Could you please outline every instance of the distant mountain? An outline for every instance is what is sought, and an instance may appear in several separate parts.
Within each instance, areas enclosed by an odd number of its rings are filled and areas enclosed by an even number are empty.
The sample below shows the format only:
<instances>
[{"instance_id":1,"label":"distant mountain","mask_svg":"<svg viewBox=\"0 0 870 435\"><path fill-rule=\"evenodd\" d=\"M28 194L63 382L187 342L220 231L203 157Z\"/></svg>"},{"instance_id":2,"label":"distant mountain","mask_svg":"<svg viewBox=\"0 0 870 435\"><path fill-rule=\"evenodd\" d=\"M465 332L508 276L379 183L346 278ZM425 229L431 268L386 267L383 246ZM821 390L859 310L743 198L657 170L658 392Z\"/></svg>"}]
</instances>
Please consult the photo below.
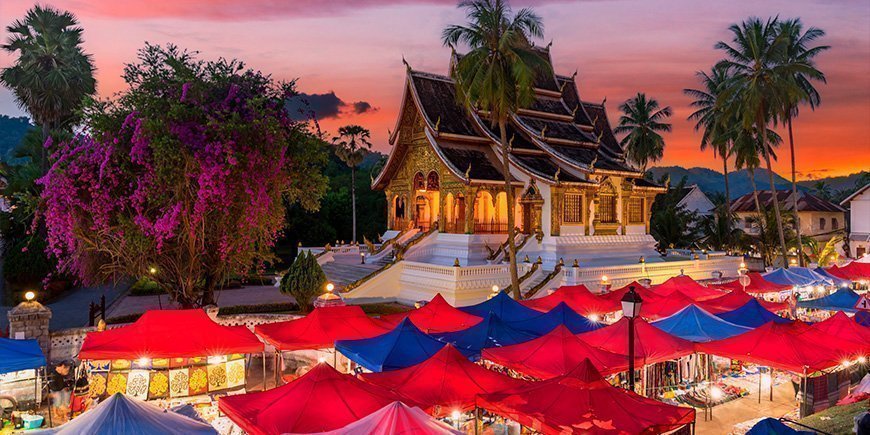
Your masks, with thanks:
<instances>
[{"instance_id":1,"label":"distant mountain","mask_svg":"<svg viewBox=\"0 0 870 435\"><path fill-rule=\"evenodd\" d=\"M708 194L715 192L725 193L723 174L712 169L697 167L687 169L679 166L669 166L667 167L654 167L649 169L655 180L659 180L665 174L669 175L672 183L678 183L683 177L687 177L687 185L697 184L702 191ZM736 198L752 191L749 174L745 169L735 172L730 172L728 178L731 197ZM769 189L768 170L759 168L755 172L755 182L758 190ZM791 187L791 183L786 179L774 173L775 184L778 189L787 189Z\"/></svg>"},{"instance_id":2,"label":"distant mountain","mask_svg":"<svg viewBox=\"0 0 870 435\"><path fill-rule=\"evenodd\" d=\"M11 156L11 152L18 146L27 132L32 126L27 117L10 117L6 115L0 115L0 160L8 160Z\"/></svg>"},{"instance_id":3,"label":"distant mountain","mask_svg":"<svg viewBox=\"0 0 870 435\"><path fill-rule=\"evenodd\" d=\"M812 180L798 181L798 185L813 189L816 184L823 181L832 191L851 190L857 187L863 187L855 185L861 180L862 173L856 173L845 176L830 177Z\"/></svg>"}]
</instances>

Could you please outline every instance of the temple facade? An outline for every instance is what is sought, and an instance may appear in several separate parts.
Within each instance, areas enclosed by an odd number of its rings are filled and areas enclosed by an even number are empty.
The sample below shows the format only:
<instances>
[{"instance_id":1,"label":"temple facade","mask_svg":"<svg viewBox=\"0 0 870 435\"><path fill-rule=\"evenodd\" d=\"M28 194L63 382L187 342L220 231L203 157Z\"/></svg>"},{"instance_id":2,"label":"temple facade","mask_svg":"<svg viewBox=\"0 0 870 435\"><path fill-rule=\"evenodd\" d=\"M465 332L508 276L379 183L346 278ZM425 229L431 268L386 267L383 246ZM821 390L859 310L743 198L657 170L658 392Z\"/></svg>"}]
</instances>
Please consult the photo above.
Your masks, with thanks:
<instances>
[{"instance_id":1,"label":"temple facade","mask_svg":"<svg viewBox=\"0 0 870 435\"><path fill-rule=\"evenodd\" d=\"M538 77L535 86L536 99L531 106L511 114L507 131L509 144L509 174L516 203L515 222L521 233L536 237L540 245L569 246L566 240L581 242L583 237L606 236L634 236L627 239L647 250L656 243L649 235L650 209L655 196L666 189L644 179L642 173L626 160L624 152L614 135L603 103L590 103L580 99L575 76L549 75ZM508 214L500 140L497 129L482 111L464 108L457 100L454 81L448 77L414 70L408 67L401 111L390 140L392 149L384 169L373 182L373 187L384 191L388 201L388 227L395 232L415 228L424 231L436 225L440 234L477 235L503 235L507 233ZM552 65L549 50L539 48L536 52ZM489 245L498 237L477 237ZM564 254L557 246L548 257ZM458 60L454 54L450 67Z\"/></svg>"}]
</instances>

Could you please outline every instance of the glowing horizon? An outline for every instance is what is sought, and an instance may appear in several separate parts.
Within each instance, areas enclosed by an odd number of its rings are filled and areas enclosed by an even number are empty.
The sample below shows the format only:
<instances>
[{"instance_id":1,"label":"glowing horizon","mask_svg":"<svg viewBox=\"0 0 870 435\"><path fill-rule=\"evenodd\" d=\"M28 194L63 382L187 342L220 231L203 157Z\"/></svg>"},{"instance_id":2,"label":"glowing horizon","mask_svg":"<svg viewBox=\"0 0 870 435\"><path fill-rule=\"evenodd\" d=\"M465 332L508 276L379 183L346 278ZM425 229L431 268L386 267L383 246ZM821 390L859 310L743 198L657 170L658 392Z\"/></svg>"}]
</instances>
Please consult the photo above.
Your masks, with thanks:
<instances>
[{"instance_id":1,"label":"glowing horizon","mask_svg":"<svg viewBox=\"0 0 870 435\"><path fill-rule=\"evenodd\" d=\"M801 17L806 26L820 27L828 33L821 43L834 47L819 57L818 66L827 76L828 85L819 85L823 103L815 112L804 107L794 125L799 179L846 175L870 168L870 2L845 1L833 6L813 0L759 2L697 3L687 0L656 3L638 0L573 2L540 0L513 2L516 7L532 5L544 20L546 38L541 45L553 40L552 53L557 73L570 75L577 69L582 99L597 102L606 98L610 123L617 123L619 103L640 91L673 108L673 133L666 135L665 157L657 166L707 167L722 172L722 162L699 150L700 136L686 118L691 111L681 89L696 86L695 71L708 69L721 55L712 45L730 37L727 27L750 16ZM377 150L388 153L387 132L395 126L405 78L402 56L417 70L446 74L450 52L440 44L440 30L447 24L464 22L463 12L450 0L361 0L276 2L269 0L185 0L124 3L93 0L50 1L50 5L76 13L84 29L85 50L95 57L99 97L106 98L125 88L120 76L124 63L131 62L145 41L164 44L170 42L200 53L201 58L233 57L285 81L297 78L300 92L325 95L338 112L320 123L330 135L341 125L356 123L370 129ZM6 40L5 26L22 17L33 1L7 0L0 4L2 39ZM0 114L23 116L8 89L0 88ZM785 177L790 173L788 142L779 148L774 170ZM5 52L0 55L0 67L7 66L13 59Z\"/></svg>"}]
</instances>

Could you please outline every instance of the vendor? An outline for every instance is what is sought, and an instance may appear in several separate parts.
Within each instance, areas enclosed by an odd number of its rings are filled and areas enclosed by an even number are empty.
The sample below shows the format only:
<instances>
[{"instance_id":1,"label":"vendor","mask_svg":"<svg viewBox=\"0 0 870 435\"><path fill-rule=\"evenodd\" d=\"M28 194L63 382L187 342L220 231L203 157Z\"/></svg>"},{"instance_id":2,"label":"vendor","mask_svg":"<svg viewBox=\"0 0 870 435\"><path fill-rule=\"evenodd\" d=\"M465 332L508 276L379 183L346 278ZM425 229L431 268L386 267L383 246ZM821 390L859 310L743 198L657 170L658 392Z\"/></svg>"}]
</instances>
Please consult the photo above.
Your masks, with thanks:
<instances>
[{"instance_id":1,"label":"vendor","mask_svg":"<svg viewBox=\"0 0 870 435\"><path fill-rule=\"evenodd\" d=\"M58 422L64 422L69 414L69 409L71 393L71 377L70 379L71 364L66 361L62 361L56 364L50 376L49 387L53 418Z\"/></svg>"}]
</instances>

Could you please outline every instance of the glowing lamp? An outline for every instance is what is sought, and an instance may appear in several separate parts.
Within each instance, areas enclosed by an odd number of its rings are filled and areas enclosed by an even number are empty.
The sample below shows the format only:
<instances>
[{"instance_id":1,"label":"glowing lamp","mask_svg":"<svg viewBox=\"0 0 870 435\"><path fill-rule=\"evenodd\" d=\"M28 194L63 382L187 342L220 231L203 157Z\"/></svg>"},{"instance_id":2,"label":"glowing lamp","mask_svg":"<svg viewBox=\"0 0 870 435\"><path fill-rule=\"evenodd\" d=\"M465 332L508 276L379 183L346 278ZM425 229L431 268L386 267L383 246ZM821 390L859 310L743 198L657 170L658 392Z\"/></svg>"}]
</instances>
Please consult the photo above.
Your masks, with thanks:
<instances>
[{"instance_id":1,"label":"glowing lamp","mask_svg":"<svg viewBox=\"0 0 870 435\"><path fill-rule=\"evenodd\" d=\"M606 275L602 275L601 279L601 283L605 285L608 284L608 277Z\"/></svg>"},{"instance_id":2,"label":"glowing lamp","mask_svg":"<svg viewBox=\"0 0 870 435\"><path fill-rule=\"evenodd\" d=\"M152 276L153 275L157 273L157 268L152 266L152 267L149 268L149 272Z\"/></svg>"},{"instance_id":3,"label":"glowing lamp","mask_svg":"<svg viewBox=\"0 0 870 435\"><path fill-rule=\"evenodd\" d=\"M27 301L32 301L35 299L36 295L34 291L27 291L24 296Z\"/></svg>"},{"instance_id":4,"label":"glowing lamp","mask_svg":"<svg viewBox=\"0 0 870 435\"><path fill-rule=\"evenodd\" d=\"M866 357L862 356L861 356L858 358L858 362L862 364L866 362L867 361Z\"/></svg>"},{"instance_id":5,"label":"glowing lamp","mask_svg":"<svg viewBox=\"0 0 870 435\"><path fill-rule=\"evenodd\" d=\"M711 396L714 400L718 400L722 399L723 395L723 391L718 387L714 386L715 387L712 387L710 392Z\"/></svg>"},{"instance_id":6,"label":"glowing lamp","mask_svg":"<svg viewBox=\"0 0 870 435\"><path fill-rule=\"evenodd\" d=\"M590 314L588 317L589 321L596 323L600 322L600 316L597 314Z\"/></svg>"},{"instance_id":7,"label":"glowing lamp","mask_svg":"<svg viewBox=\"0 0 870 435\"><path fill-rule=\"evenodd\" d=\"M151 360L147 357L142 357L137 360L137 361L140 366L145 366L149 364Z\"/></svg>"},{"instance_id":8,"label":"glowing lamp","mask_svg":"<svg viewBox=\"0 0 870 435\"><path fill-rule=\"evenodd\" d=\"M324 363L326 362L326 358L321 356L321 357L318 358L318 363Z\"/></svg>"},{"instance_id":9,"label":"glowing lamp","mask_svg":"<svg viewBox=\"0 0 870 435\"><path fill-rule=\"evenodd\" d=\"M642 299L636 291L634 286L630 286L629 289L621 299L621 303L624 317L633 318L638 316L640 312L642 303Z\"/></svg>"},{"instance_id":10,"label":"glowing lamp","mask_svg":"<svg viewBox=\"0 0 870 435\"><path fill-rule=\"evenodd\" d=\"M327 292L333 292L334 288L334 284L332 283L327 283L326 288Z\"/></svg>"},{"instance_id":11,"label":"glowing lamp","mask_svg":"<svg viewBox=\"0 0 870 435\"><path fill-rule=\"evenodd\" d=\"M841 366L847 367L851 365L851 362L848 360L843 360L841 364L843 365Z\"/></svg>"}]
</instances>

